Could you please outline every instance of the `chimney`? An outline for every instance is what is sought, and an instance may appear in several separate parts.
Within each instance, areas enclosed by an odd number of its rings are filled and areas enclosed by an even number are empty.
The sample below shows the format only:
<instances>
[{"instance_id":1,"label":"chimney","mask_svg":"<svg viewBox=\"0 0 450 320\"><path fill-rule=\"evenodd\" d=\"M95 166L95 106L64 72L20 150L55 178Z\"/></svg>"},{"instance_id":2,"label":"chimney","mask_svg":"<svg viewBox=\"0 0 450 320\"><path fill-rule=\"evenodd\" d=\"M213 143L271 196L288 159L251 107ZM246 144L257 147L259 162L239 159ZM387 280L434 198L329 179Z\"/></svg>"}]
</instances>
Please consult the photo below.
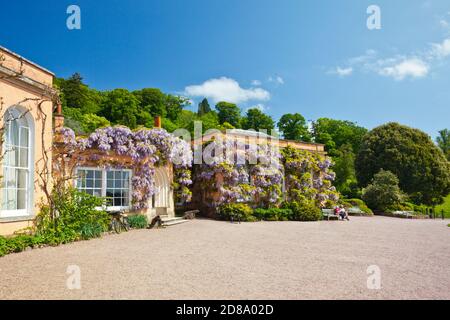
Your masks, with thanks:
<instances>
[{"instance_id":1,"label":"chimney","mask_svg":"<svg viewBox=\"0 0 450 320\"><path fill-rule=\"evenodd\" d=\"M60 103L57 105L56 112L56 113L54 117L54 121L55 131L57 131L64 127L64 117L62 113L62 107Z\"/></svg>"},{"instance_id":2,"label":"chimney","mask_svg":"<svg viewBox=\"0 0 450 320\"><path fill-rule=\"evenodd\" d=\"M156 116L154 119L154 127L157 128L161 128L161 118L160 116Z\"/></svg>"}]
</instances>

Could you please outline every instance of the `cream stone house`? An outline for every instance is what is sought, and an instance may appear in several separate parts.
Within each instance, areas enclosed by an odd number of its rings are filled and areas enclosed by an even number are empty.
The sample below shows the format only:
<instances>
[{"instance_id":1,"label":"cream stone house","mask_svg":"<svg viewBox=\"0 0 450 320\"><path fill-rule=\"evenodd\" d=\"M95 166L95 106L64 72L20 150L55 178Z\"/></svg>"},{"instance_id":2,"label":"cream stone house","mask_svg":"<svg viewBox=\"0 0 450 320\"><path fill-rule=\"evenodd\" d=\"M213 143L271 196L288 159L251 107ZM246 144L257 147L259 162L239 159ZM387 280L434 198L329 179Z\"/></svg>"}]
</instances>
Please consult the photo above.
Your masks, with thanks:
<instances>
[{"instance_id":1,"label":"cream stone house","mask_svg":"<svg viewBox=\"0 0 450 320\"><path fill-rule=\"evenodd\" d=\"M2 137L1 186L0 234L10 234L16 230L30 226L38 209L38 205L44 196L39 185L39 175L45 172L51 172L51 162L43 159L43 149L51 158L52 135L53 93L52 89L54 74L42 67L0 46L0 125Z\"/></svg>"},{"instance_id":2,"label":"cream stone house","mask_svg":"<svg viewBox=\"0 0 450 320\"><path fill-rule=\"evenodd\" d=\"M1 185L0 196L0 235L10 235L16 231L32 226L41 204L46 201L46 196L41 182L45 179L49 185L45 189L51 189L51 176L55 174L53 164L54 142L58 146L58 130L63 127L64 120L57 93L53 88L54 74L46 69L5 48L0 47L0 135L2 139L1 145L0 172ZM122 156L123 163L129 163L128 169L103 169L94 161L87 161L74 169L78 178L73 181L74 187L91 194L109 198L109 210L120 209L131 210L131 201L133 170L133 163ZM174 196L172 187L173 169L170 164L155 169L155 182L156 192L149 200L148 208L136 212L145 214L150 218L159 215L163 217L172 218L175 214Z\"/></svg>"}]
</instances>

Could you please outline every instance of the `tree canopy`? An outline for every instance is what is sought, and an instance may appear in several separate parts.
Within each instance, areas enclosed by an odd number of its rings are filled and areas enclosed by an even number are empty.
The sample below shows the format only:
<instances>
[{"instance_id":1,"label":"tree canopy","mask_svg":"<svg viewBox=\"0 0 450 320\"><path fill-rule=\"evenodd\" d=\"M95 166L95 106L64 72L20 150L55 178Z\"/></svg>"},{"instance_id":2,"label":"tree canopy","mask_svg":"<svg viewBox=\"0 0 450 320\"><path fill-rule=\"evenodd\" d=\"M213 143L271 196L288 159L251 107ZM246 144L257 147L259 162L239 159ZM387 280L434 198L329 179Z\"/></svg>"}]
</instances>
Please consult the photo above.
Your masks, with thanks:
<instances>
[{"instance_id":1,"label":"tree canopy","mask_svg":"<svg viewBox=\"0 0 450 320\"><path fill-rule=\"evenodd\" d=\"M241 116L241 111L237 105L232 103L222 101L216 104L216 109L218 112L219 123L222 124L226 122L230 124L234 127L236 128L240 128Z\"/></svg>"},{"instance_id":2,"label":"tree canopy","mask_svg":"<svg viewBox=\"0 0 450 320\"><path fill-rule=\"evenodd\" d=\"M438 144L438 145L444 153L449 161L450 161L450 130L446 129L439 131L439 135L436 140Z\"/></svg>"},{"instance_id":3,"label":"tree canopy","mask_svg":"<svg viewBox=\"0 0 450 320\"><path fill-rule=\"evenodd\" d=\"M274 128L274 123L273 119L269 116L265 114L257 108L252 108L247 111L245 116L242 120L241 125L242 123L242 128L247 130L252 129L257 131L262 130L266 130L269 134Z\"/></svg>"},{"instance_id":4,"label":"tree canopy","mask_svg":"<svg viewBox=\"0 0 450 320\"><path fill-rule=\"evenodd\" d=\"M307 123L304 117L298 113L294 114L284 114L279 121L277 125L279 129L282 134L284 139L300 141L311 142L311 135L308 129Z\"/></svg>"},{"instance_id":5,"label":"tree canopy","mask_svg":"<svg viewBox=\"0 0 450 320\"><path fill-rule=\"evenodd\" d=\"M399 179L401 189L409 194L414 202L430 205L439 204L450 191L450 165L439 148L434 144L429 136L423 132L397 123L389 123L378 127L369 132L364 138L356 160L356 169L358 180L361 186L366 186L381 169L388 170L395 174Z\"/></svg>"}]
</instances>

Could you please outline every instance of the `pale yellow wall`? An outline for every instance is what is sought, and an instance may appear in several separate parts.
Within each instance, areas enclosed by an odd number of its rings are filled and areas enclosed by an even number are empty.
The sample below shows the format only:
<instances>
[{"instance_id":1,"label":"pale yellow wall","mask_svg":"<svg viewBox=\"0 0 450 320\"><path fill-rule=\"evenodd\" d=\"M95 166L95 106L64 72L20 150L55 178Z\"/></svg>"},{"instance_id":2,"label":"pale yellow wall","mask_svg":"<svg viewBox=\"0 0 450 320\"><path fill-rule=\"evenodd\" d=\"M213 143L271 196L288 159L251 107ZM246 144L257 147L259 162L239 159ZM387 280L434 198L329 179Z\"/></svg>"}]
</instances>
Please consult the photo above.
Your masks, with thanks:
<instances>
[{"instance_id":1,"label":"pale yellow wall","mask_svg":"<svg viewBox=\"0 0 450 320\"><path fill-rule=\"evenodd\" d=\"M31 213L34 216L38 211L40 202L45 198L39 184L37 172L41 172L43 168L44 164L42 156L42 148L46 148L50 160L48 164L51 173L51 159L52 133L52 117L53 103L50 101L43 102L41 106L43 114L47 116L45 122L42 115L38 110L37 102L29 99L36 99L41 101L50 99L42 96L43 92L38 88L13 78L9 78L0 73L0 100L2 107L0 111L0 126L3 126L3 122L4 112L10 107L19 105L29 110L29 114L33 117L35 130L33 143L34 153L34 164L35 172L34 177L35 181L34 190L34 207ZM33 80L52 85L53 79L52 75L33 66L25 63L24 66L24 75L30 76ZM6 222L0 218L0 235L10 234L15 229L19 229L29 225L25 222ZM2 54L7 57L7 66L12 67L17 67L20 62L11 55L6 54L0 50L0 55Z\"/></svg>"}]
</instances>

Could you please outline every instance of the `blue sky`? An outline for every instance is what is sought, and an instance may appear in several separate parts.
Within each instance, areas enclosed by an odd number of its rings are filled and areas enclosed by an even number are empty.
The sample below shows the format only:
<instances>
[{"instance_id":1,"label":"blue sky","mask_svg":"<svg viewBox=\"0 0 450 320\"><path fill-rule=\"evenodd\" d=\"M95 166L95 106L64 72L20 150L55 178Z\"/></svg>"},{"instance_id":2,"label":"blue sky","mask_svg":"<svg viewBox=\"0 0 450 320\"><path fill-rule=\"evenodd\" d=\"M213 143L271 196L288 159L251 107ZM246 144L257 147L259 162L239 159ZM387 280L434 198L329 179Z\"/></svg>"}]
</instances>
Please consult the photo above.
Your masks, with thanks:
<instances>
[{"instance_id":1,"label":"blue sky","mask_svg":"<svg viewBox=\"0 0 450 320\"><path fill-rule=\"evenodd\" d=\"M124 0L20 1L5 1L0 8L0 44L42 65L64 78L79 71L90 86L99 89L157 87L166 92L189 95L196 104L205 95L212 100L225 99L237 102L244 111L251 106L259 106L276 119L285 113L299 112L309 119L328 117L355 121L364 126L371 128L388 121L395 121L422 129L434 137L439 130L450 126L450 2L446 0L350 0L346 1L318 0L178 0ZM82 30L68 30L66 26L66 8L74 3L81 8ZM367 6L375 4L381 8L381 30L367 30Z\"/></svg>"}]
</instances>

